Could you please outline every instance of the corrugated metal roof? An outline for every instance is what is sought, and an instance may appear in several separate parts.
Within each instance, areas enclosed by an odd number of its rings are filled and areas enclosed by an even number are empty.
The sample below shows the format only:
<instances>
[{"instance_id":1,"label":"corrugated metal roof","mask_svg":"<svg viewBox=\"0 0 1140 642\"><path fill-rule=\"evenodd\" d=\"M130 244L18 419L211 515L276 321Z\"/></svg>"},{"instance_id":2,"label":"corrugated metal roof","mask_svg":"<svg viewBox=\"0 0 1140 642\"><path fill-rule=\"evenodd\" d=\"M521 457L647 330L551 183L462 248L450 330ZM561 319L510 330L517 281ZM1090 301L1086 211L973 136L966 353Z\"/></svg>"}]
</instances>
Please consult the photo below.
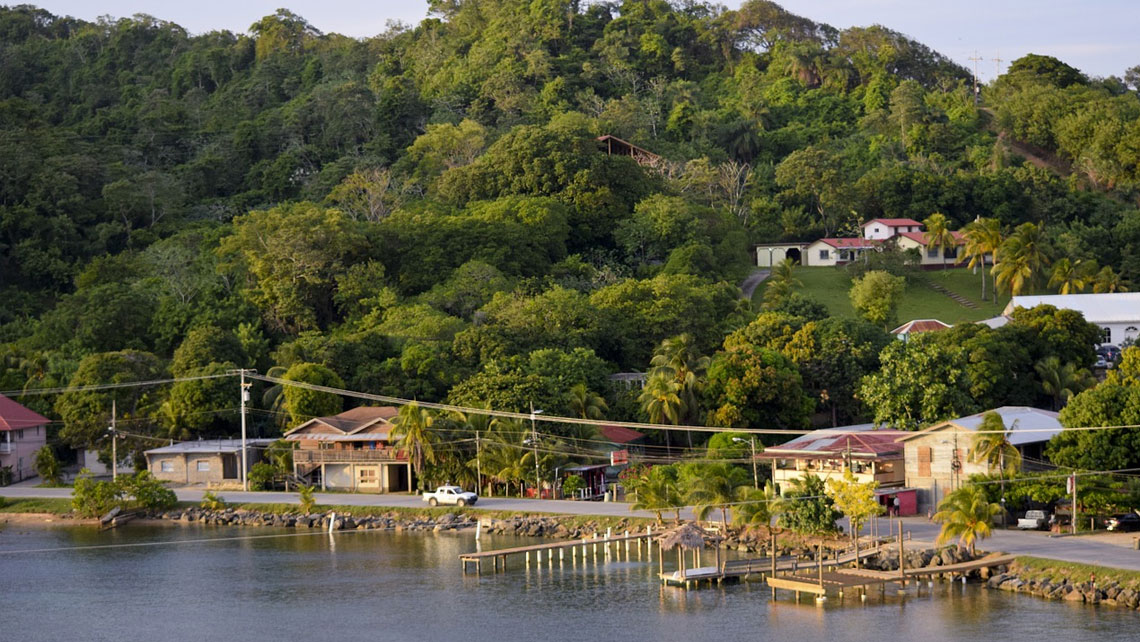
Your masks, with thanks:
<instances>
[{"instance_id":1,"label":"corrugated metal roof","mask_svg":"<svg viewBox=\"0 0 1140 642\"><path fill-rule=\"evenodd\" d=\"M0 394L0 431L18 430L43 425L49 424L51 420Z\"/></svg>"},{"instance_id":2,"label":"corrugated metal roof","mask_svg":"<svg viewBox=\"0 0 1140 642\"><path fill-rule=\"evenodd\" d=\"M621 444L629 443L644 438L644 434L635 430L619 426L604 425L599 428L599 432L609 441L614 443Z\"/></svg>"},{"instance_id":3,"label":"corrugated metal roof","mask_svg":"<svg viewBox=\"0 0 1140 642\"><path fill-rule=\"evenodd\" d=\"M168 446L147 450L145 454L176 454L199 453L235 453L241 451L242 443L241 439L217 439L213 440L203 440L179 442ZM274 439L246 439L247 447L256 447L267 446L272 443Z\"/></svg>"},{"instance_id":4,"label":"corrugated metal roof","mask_svg":"<svg viewBox=\"0 0 1140 642\"><path fill-rule=\"evenodd\" d=\"M1024 406L1007 406L998 408L992 411L1000 415L1009 434L1009 442L1016 446L1047 441L1063 430L1056 412ZM906 433L899 441L906 441L925 434L956 426L960 429L974 431L981 423L987 411L972 415L937 423L921 431Z\"/></svg>"},{"instance_id":5,"label":"corrugated metal roof","mask_svg":"<svg viewBox=\"0 0 1140 642\"><path fill-rule=\"evenodd\" d=\"M863 223L861 227L865 227L874 223L880 223L890 227L907 226L917 226L921 227L924 225L921 222L907 218L875 218Z\"/></svg>"},{"instance_id":6,"label":"corrugated metal roof","mask_svg":"<svg viewBox=\"0 0 1140 642\"><path fill-rule=\"evenodd\" d=\"M386 441L389 434L387 431L382 433L361 433L344 435L323 433L309 433L290 435L284 438L289 441L311 441L334 442L363 442Z\"/></svg>"},{"instance_id":7,"label":"corrugated metal roof","mask_svg":"<svg viewBox=\"0 0 1140 642\"><path fill-rule=\"evenodd\" d=\"M907 433L903 431L883 429L875 430L875 424L860 424L814 431L800 436L784 444L767 448L759 457L771 459L776 458L794 458L798 456L824 455L833 458L844 456L850 450L852 456L864 458L873 457L884 457L901 454L903 447L897 440Z\"/></svg>"},{"instance_id":8,"label":"corrugated metal roof","mask_svg":"<svg viewBox=\"0 0 1140 642\"><path fill-rule=\"evenodd\" d=\"M909 334L939 331L948 329L952 326L936 319L921 319L908 322L891 331L892 334Z\"/></svg>"},{"instance_id":9,"label":"corrugated metal roof","mask_svg":"<svg viewBox=\"0 0 1140 642\"><path fill-rule=\"evenodd\" d=\"M928 243L925 232L901 232L895 236L904 237L923 245ZM958 231L951 231L951 234L955 241L955 245L962 245L966 242L964 234Z\"/></svg>"}]
</instances>

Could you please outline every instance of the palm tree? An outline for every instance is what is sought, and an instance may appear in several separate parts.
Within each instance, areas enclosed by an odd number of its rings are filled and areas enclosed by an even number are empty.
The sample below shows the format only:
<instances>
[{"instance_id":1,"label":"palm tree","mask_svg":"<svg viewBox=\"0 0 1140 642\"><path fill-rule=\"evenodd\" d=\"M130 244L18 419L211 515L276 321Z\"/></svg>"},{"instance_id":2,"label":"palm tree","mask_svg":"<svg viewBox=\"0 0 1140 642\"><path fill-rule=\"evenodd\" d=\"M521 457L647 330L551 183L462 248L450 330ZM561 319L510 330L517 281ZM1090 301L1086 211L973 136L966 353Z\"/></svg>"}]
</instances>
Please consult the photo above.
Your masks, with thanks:
<instances>
[{"instance_id":1,"label":"palm tree","mask_svg":"<svg viewBox=\"0 0 1140 642\"><path fill-rule=\"evenodd\" d=\"M1041 380L1041 387L1044 392L1052 397L1053 405L1053 410L1058 410L1068 402L1071 397L1096 384L1095 378L1087 369L1079 368L1073 363L1062 364L1058 356L1050 356L1042 359L1035 364L1035 369Z\"/></svg>"},{"instance_id":2,"label":"palm tree","mask_svg":"<svg viewBox=\"0 0 1140 642\"><path fill-rule=\"evenodd\" d=\"M676 394L680 404L674 424L686 423L693 424L698 423L699 395L705 384L704 376L710 363L709 357L701 354L692 335L686 333L663 340L657 349L650 363L650 376L670 377L676 384ZM692 446L692 433L688 431L687 436L690 449Z\"/></svg>"},{"instance_id":3,"label":"palm tree","mask_svg":"<svg viewBox=\"0 0 1140 642\"><path fill-rule=\"evenodd\" d=\"M771 528L771 522L777 510L780 499L771 481L768 481L763 489L751 489L743 499L743 502L733 507L733 524L743 526L763 525Z\"/></svg>"},{"instance_id":4,"label":"palm tree","mask_svg":"<svg viewBox=\"0 0 1140 642\"><path fill-rule=\"evenodd\" d=\"M699 475L694 477L686 495L686 500L694 505L694 511L698 520L705 520L712 509L719 509L721 513L723 533L727 533L727 511L730 506L746 498L752 489L748 473L740 467L725 463L713 463L703 467Z\"/></svg>"},{"instance_id":5,"label":"palm tree","mask_svg":"<svg viewBox=\"0 0 1140 642\"><path fill-rule=\"evenodd\" d=\"M1093 260L1078 260L1074 262L1067 258L1062 258L1054 264L1048 287L1057 287L1059 294L1065 295L1083 291L1092 281L1098 269L1097 263Z\"/></svg>"},{"instance_id":6,"label":"palm tree","mask_svg":"<svg viewBox=\"0 0 1140 642\"><path fill-rule=\"evenodd\" d=\"M1110 266L1104 266L1092 279L1093 293L1127 292L1128 290L1120 276L1114 272Z\"/></svg>"},{"instance_id":7,"label":"palm tree","mask_svg":"<svg viewBox=\"0 0 1140 642\"><path fill-rule=\"evenodd\" d=\"M976 434L972 437L972 444L967 456L970 462L985 463L991 470L996 467L1000 475L999 480L1003 502L1005 495L1005 481L1007 473L1020 471L1022 455L1010 441L1010 432L1006 430L1002 417L996 412L990 411L985 414ZM1003 510L1002 520L1005 524L1005 515Z\"/></svg>"},{"instance_id":8,"label":"palm tree","mask_svg":"<svg viewBox=\"0 0 1140 642\"><path fill-rule=\"evenodd\" d=\"M996 263L996 254L1002 243L1002 237L1000 223L997 219L979 217L962 230L965 240L964 255L970 259L968 267L975 268L979 265L981 266L982 286L982 301L986 299L985 277L986 273L985 259L988 254L992 263ZM993 296L995 303L997 297L995 289Z\"/></svg>"},{"instance_id":9,"label":"palm tree","mask_svg":"<svg viewBox=\"0 0 1140 642\"><path fill-rule=\"evenodd\" d=\"M790 296L794 288L802 286L802 282L794 276L795 262L792 258L786 258L772 266L771 273L767 279L763 298L765 307L774 307Z\"/></svg>"},{"instance_id":10,"label":"palm tree","mask_svg":"<svg viewBox=\"0 0 1140 642\"><path fill-rule=\"evenodd\" d=\"M264 392L262 398L263 406L267 408L273 415L278 426L283 428L287 425L289 417L285 409L285 401L284 388L283 384L276 384L267 388ZM282 379L289 369L282 366L273 366L266 373L266 377Z\"/></svg>"},{"instance_id":11,"label":"palm tree","mask_svg":"<svg viewBox=\"0 0 1140 642\"><path fill-rule=\"evenodd\" d=\"M649 378L639 397L639 401L650 422L656 424L668 424L679 425L684 405L680 395L681 387L674 378L662 373L655 372ZM666 441L667 449L671 444L671 437L666 432Z\"/></svg>"},{"instance_id":12,"label":"palm tree","mask_svg":"<svg viewBox=\"0 0 1140 642\"><path fill-rule=\"evenodd\" d=\"M946 267L946 248L956 248L957 239L950 229L950 223L945 215L937 212L927 217L923 222L926 229L924 237L927 249L939 248L944 270Z\"/></svg>"},{"instance_id":13,"label":"palm tree","mask_svg":"<svg viewBox=\"0 0 1140 642\"><path fill-rule=\"evenodd\" d=\"M987 538L991 534L993 518L1003 510L998 504L989 502L983 489L977 486L965 486L949 494L939 505L939 511L933 515L933 520L942 524L942 528L936 542L940 546L957 536L960 545L967 546L972 556L975 551L976 540Z\"/></svg>"},{"instance_id":14,"label":"palm tree","mask_svg":"<svg viewBox=\"0 0 1140 642\"><path fill-rule=\"evenodd\" d=\"M1030 223L1024 223L1016 228L1015 233L1004 241L999 251L999 260L993 267L996 285L1005 289L1015 296L1036 284L1041 273L1051 262L1048 255L1048 249L1043 227Z\"/></svg>"},{"instance_id":15,"label":"palm tree","mask_svg":"<svg viewBox=\"0 0 1140 642\"><path fill-rule=\"evenodd\" d=\"M433 443L435 438L432 428L435 419L429 411L421 407L414 401L401 408L397 416L393 421L393 426L389 435L390 440L394 440L395 445L406 453L410 460L416 477L420 478L425 462L434 463L436 459Z\"/></svg>"},{"instance_id":16,"label":"palm tree","mask_svg":"<svg viewBox=\"0 0 1140 642\"><path fill-rule=\"evenodd\" d=\"M680 509L684 503L676 481L674 472L670 467L658 466L650 469L642 476L632 479L631 490L635 491L636 500L630 507L630 511L643 510L652 511L655 515L657 524L662 525L662 512L669 510L675 512L675 521L680 522Z\"/></svg>"},{"instance_id":17,"label":"palm tree","mask_svg":"<svg viewBox=\"0 0 1140 642\"><path fill-rule=\"evenodd\" d=\"M573 414L584 419L602 419L608 410L608 406L604 398L589 390L584 382L572 386L569 392L569 407Z\"/></svg>"},{"instance_id":18,"label":"palm tree","mask_svg":"<svg viewBox=\"0 0 1140 642\"><path fill-rule=\"evenodd\" d=\"M493 420L490 415L453 411L450 419L468 434L474 434L475 442L475 457L466 462L467 466L475 471L475 488L482 490L482 441L489 433Z\"/></svg>"}]
</instances>

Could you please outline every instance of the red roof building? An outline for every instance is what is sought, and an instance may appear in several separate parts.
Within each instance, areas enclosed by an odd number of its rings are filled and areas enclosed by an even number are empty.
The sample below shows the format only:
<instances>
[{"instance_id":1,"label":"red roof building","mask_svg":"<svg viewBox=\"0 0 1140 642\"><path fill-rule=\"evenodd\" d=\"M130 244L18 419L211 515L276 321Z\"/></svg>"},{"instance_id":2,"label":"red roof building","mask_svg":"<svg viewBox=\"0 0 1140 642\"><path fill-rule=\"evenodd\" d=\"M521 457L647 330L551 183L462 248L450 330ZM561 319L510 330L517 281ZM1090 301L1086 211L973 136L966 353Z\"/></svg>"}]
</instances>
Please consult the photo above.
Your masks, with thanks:
<instances>
[{"instance_id":1,"label":"red roof building","mask_svg":"<svg viewBox=\"0 0 1140 642\"><path fill-rule=\"evenodd\" d=\"M908 218L875 218L862 224L863 237L867 239L885 240L906 232L920 232L924 229L921 222Z\"/></svg>"},{"instance_id":2,"label":"red roof building","mask_svg":"<svg viewBox=\"0 0 1140 642\"><path fill-rule=\"evenodd\" d=\"M932 332L942 331L951 328L952 326L936 319L921 319L908 322L892 330L891 333L895 335L901 340L906 341L911 335Z\"/></svg>"},{"instance_id":3,"label":"red roof building","mask_svg":"<svg viewBox=\"0 0 1140 642\"><path fill-rule=\"evenodd\" d=\"M896 440L910 433L896 430L876 430L873 424L862 424L814 431L800 436L784 444L767 448L756 458L772 462L774 480L783 489L785 483L808 474L814 474L824 478L841 476L848 464L857 479L862 482L877 481L882 486L900 486L904 483L903 445Z\"/></svg>"},{"instance_id":4,"label":"red roof building","mask_svg":"<svg viewBox=\"0 0 1140 642\"><path fill-rule=\"evenodd\" d=\"M9 468L12 472L12 481L19 481L34 476L34 453L46 444L47 425L51 423L49 419L0 394L0 468Z\"/></svg>"}]
</instances>

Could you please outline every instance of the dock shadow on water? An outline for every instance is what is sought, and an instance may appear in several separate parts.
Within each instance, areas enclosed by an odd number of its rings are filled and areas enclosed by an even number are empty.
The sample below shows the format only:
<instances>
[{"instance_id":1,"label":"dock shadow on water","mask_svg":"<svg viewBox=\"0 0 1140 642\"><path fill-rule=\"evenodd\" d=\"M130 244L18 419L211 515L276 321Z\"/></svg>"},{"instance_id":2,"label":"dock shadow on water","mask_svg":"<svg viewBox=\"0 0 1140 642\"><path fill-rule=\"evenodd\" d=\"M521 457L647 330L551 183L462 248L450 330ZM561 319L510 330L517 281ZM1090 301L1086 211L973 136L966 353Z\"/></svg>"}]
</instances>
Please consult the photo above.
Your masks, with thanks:
<instances>
[{"instance_id":1,"label":"dock shadow on water","mask_svg":"<svg viewBox=\"0 0 1140 642\"><path fill-rule=\"evenodd\" d=\"M13 525L0 530L0 577L9 589L0 605L5 640L77 640L228 639L239 629L244 641L315 638L464 641L622 639L688 640L725 639L861 641L887 631L894 640L927 642L992 637L1023 639L1045 635L1071 641L1133 641L1138 615L1133 611L1078 606L959 584L925 584L904 596L876 594L865 602L850 594L818 604L811 598L774 601L763 583L728 584L691 591L660 585L657 561L623 553L596 560L580 556L512 562L499 573L463 574L458 557L476 550L473 532L411 533L365 531L301 534L285 529L135 524L104 533L90 527ZM482 549L489 550L550 541L483 534Z\"/></svg>"}]
</instances>

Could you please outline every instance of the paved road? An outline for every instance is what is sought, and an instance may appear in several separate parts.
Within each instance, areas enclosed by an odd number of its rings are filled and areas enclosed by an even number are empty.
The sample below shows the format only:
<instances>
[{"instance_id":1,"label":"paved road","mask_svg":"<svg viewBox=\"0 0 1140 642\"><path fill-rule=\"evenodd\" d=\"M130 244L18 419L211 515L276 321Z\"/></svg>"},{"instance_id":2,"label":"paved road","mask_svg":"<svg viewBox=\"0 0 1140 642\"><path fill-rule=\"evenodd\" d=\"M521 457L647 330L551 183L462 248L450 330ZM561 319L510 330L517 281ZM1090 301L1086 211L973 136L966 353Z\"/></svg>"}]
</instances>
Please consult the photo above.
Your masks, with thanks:
<instances>
[{"instance_id":1,"label":"paved road","mask_svg":"<svg viewBox=\"0 0 1140 642\"><path fill-rule=\"evenodd\" d=\"M538 512L573 515L591 515L625 517L655 517L650 511L631 511L629 503L587 502L559 500L542 500L494 497L480 499L476 508L516 512ZM336 493L315 493L317 504L334 505L420 508L427 507L419 495L386 494L382 495ZM226 501L234 503L298 503L297 493L219 491ZM10 486L0 490L0 496L11 498L71 498L71 488L35 488ZM200 489L174 489L179 501L200 502L205 491ZM682 516L691 520L691 511L682 511Z\"/></svg>"},{"instance_id":2,"label":"paved road","mask_svg":"<svg viewBox=\"0 0 1140 642\"><path fill-rule=\"evenodd\" d=\"M979 543L979 548L1019 555L1027 555L1065 561L1098 565L1140 571L1140 551L1128 548L1132 538L1110 533L1069 537L1050 537L1047 533L1039 532L995 529L991 537ZM932 542L937 538L940 526L921 517L903 518L904 531L911 531L913 539ZM887 524L880 524L885 529Z\"/></svg>"},{"instance_id":3,"label":"paved road","mask_svg":"<svg viewBox=\"0 0 1140 642\"><path fill-rule=\"evenodd\" d=\"M993 536L979 544L982 549L1140 571L1140 551L1130 549L1131 537L1112 534L1071 537L1049 537L1046 533L1009 530L995 530ZM581 515L654 517L649 511L630 511L627 503L587 502L509 498L481 498L477 508L490 510ZM412 495L384 495L316 493L317 503L328 505L370 506L416 508L425 506L420 497ZM242 492L226 491L221 493L227 501L238 503L298 503L297 493L267 492ZM0 489L0 495L10 498L31 497L66 498L71 496L70 488L39 488L22 486ZM903 518L905 531L910 531L914 540L935 541L940 526L920 517ZM204 490L177 489L176 494L181 501L196 502L201 501ZM683 518L692 519L691 510L682 511ZM886 523L879 523L882 529L886 529Z\"/></svg>"},{"instance_id":4,"label":"paved road","mask_svg":"<svg viewBox=\"0 0 1140 642\"><path fill-rule=\"evenodd\" d=\"M758 285L769 276L771 270L763 269L758 269L753 272L741 283L740 288L742 292L741 299L751 300L754 292Z\"/></svg>"}]
</instances>

